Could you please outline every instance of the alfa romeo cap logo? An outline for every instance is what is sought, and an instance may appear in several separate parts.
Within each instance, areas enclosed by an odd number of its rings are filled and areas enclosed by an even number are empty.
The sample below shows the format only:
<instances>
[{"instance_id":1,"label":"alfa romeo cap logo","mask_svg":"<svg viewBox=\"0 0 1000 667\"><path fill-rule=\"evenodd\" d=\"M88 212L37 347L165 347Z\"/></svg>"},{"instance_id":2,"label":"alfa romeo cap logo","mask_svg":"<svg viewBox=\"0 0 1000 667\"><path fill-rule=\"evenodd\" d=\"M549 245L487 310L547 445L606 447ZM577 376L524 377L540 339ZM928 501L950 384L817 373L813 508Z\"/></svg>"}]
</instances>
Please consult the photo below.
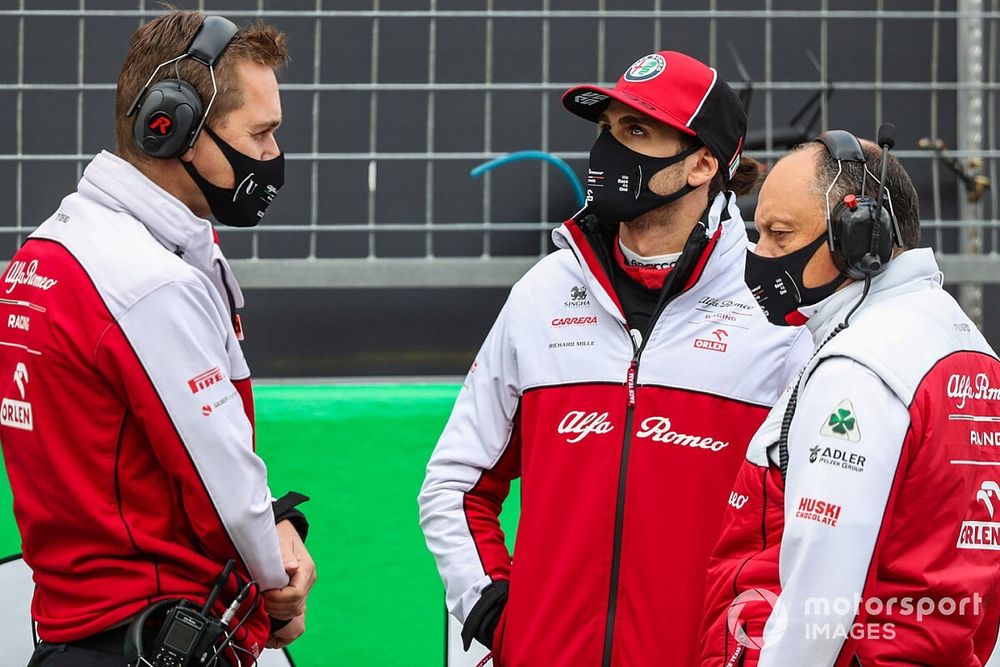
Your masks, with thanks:
<instances>
[{"instance_id":1,"label":"alfa romeo cap logo","mask_svg":"<svg viewBox=\"0 0 1000 667\"><path fill-rule=\"evenodd\" d=\"M625 80L631 82L640 82L652 79L659 75L666 68L666 60L658 53L645 56L636 61L624 74Z\"/></svg>"}]
</instances>

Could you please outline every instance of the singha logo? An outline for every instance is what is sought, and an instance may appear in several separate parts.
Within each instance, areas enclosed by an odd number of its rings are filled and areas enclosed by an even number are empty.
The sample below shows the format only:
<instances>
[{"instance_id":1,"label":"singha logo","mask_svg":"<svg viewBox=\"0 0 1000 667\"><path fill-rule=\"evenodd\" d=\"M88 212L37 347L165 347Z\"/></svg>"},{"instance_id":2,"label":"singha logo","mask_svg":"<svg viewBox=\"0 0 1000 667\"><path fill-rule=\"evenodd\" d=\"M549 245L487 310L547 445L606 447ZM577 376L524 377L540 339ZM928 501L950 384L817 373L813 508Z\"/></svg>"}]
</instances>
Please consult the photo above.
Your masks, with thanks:
<instances>
[{"instance_id":1,"label":"singha logo","mask_svg":"<svg viewBox=\"0 0 1000 667\"><path fill-rule=\"evenodd\" d=\"M588 298L588 288L584 285L572 287L570 291L570 300L564 302L564 306L572 308L586 307L590 305Z\"/></svg>"}]
</instances>

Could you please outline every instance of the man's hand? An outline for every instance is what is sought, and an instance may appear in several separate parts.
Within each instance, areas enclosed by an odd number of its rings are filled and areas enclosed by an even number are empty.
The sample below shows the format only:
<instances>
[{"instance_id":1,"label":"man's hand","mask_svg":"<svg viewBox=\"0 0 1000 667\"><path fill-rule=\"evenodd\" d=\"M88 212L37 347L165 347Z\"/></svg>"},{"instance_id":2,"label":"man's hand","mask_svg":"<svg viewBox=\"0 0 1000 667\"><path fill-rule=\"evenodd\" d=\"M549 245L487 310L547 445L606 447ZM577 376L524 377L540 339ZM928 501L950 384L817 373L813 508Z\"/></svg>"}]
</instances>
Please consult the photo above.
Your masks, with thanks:
<instances>
[{"instance_id":1,"label":"man's hand","mask_svg":"<svg viewBox=\"0 0 1000 667\"><path fill-rule=\"evenodd\" d=\"M286 571L290 577L289 584L283 588L268 590L263 593L265 608L269 615L280 620L296 619L287 627L296 626L301 628L294 638L304 630L304 619L297 623L304 615L306 607L306 599L317 577L314 563L305 546L291 522L285 520L276 525L280 548ZM285 633L285 628L279 634Z\"/></svg>"},{"instance_id":2,"label":"man's hand","mask_svg":"<svg viewBox=\"0 0 1000 667\"><path fill-rule=\"evenodd\" d=\"M278 649L286 647L293 642L305 632L305 619L304 614L293 618L290 623L278 631L267 640L265 644L265 648Z\"/></svg>"}]
</instances>

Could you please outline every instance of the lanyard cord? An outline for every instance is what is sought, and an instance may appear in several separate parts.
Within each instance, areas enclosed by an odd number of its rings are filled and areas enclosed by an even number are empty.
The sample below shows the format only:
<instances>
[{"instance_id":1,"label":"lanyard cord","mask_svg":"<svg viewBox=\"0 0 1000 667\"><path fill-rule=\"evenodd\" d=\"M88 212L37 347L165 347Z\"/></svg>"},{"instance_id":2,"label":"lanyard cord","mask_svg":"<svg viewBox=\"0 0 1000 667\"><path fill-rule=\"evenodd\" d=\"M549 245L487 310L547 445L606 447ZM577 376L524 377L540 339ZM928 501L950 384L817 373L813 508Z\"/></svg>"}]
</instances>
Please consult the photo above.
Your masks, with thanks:
<instances>
[{"instance_id":1,"label":"lanyard cord","mask_svg":"<svg viewBox=\"0 0 1000 667\"><path fill-rule=\"evenodd\" d=\"M800 372L783 416L778 444L779 454L779 467L782 480L786 480L789 457L788 446L788 439L791 423L794 417L800 388L806 369L812 362L823 348L837 335L848 328L850 319L868 296L871 284L871 276L867 275L861 297L849 312L845 318L816 349L807 363Z\"/></svg>"}]
</instances>

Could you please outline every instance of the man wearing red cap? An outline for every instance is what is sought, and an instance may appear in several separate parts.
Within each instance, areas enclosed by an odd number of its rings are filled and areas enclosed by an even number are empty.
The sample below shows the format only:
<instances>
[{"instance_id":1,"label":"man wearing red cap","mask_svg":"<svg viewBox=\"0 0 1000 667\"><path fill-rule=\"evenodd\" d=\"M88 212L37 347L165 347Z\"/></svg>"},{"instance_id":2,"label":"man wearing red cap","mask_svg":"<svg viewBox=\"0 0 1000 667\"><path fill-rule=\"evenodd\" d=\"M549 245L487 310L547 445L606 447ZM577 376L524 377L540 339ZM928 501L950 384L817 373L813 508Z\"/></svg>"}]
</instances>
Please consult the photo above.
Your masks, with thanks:
<instances>
[{"instance_id":1,"label":"man wearing red cap","mask_svg":"<svg viewBox=\"0 0 1000 667\"><path fill-rule=\"evenodd\" d=\"M559 250L540 261L516 285L474 363L431 459L419 500L424 533L446 585L449 610L462 622L467 647L474 638L492 648L495 662L506 667L594 667L692 664L703 608L705 572L726 505L740 502L728 494L750 438L806 358L809 345L795 332L770 326L743 280L747 239L735 198L757 183L759 164L740 156L747 121L741 103L713 68L676 51L643 56L626 71L613 90L586 85L566 91L562 101L570 112L597 123L601 132L590 154L587 207L552 233ZM521 513L513 562L497 519L513 478L521 477Z\"/></svg>"}]
</instances>

